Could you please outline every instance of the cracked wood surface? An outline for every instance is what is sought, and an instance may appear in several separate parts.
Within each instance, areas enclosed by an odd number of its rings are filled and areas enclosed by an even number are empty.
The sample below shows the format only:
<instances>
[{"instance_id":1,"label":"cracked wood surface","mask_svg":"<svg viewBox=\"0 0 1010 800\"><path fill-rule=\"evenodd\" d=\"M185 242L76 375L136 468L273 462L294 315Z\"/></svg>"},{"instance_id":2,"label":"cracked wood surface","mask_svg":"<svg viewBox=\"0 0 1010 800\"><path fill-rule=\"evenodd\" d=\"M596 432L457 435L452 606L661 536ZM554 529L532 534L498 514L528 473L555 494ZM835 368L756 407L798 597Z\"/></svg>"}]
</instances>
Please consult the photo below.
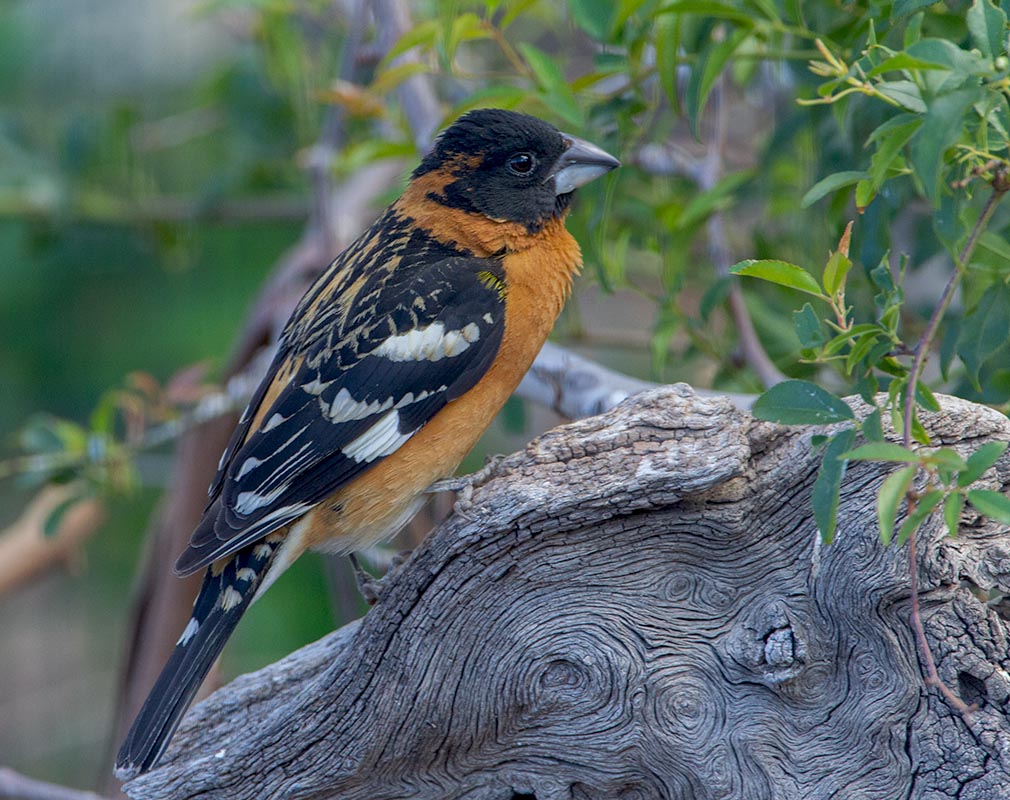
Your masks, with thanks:
<instances>
[{"instance_id":1,"label":"cracked wood surface","mask_svg":"<svg viewBox=\"0 0 1010 800\"><path fill-rule=\"evenodd\" d=\"M968 723L923 685L910 626L906 552L879 546L874 496L888 469L874 464L852 464L842 491L836 544L820 546L810 512L810 493L819 460L808 444L815 430L759 423L724 400L700 397L676 385L640 393L609 413L554 429L509 458L391 579L368 616L260 671L240 678L191 711L158 769L126 785L133 798L458 798L477 799L646 798L868 798L1010 798L1010 657L1004 607L979 601L993 589L1010 593L1010 531L967 510L959 539L944 538L942 520L931 520L920 534L923 616L942 678L967 701L981 704ZM935 441L969 453L987 440L1010 440L1010 420L987 408L942 397L943 412L922 419ZM1010 457L1004 457L979 485L1004 491L1010 482Z\"/></svg>"}]
</instances>

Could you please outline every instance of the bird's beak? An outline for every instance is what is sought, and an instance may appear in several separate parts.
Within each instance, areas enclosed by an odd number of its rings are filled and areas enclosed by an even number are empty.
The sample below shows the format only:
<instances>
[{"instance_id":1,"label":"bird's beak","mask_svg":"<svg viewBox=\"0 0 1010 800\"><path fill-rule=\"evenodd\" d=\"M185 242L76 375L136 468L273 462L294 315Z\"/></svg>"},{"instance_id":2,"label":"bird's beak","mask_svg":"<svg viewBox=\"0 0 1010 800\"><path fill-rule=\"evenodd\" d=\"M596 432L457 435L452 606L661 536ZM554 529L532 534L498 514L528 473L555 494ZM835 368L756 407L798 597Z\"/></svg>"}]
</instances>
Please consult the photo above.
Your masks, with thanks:
<instances>
[{"instance_id":1,"label":"bird's beak","mask_svg":"<svg viewBox=\"0 0 1010 800\"><path fill-rule=\"evenodd\" d=\"M620 166L620 161L592 143L567 134L561 133L567 147L556 163L547 178L555 178L556 195L566 194Z\"/></svg>"}]
</instances>

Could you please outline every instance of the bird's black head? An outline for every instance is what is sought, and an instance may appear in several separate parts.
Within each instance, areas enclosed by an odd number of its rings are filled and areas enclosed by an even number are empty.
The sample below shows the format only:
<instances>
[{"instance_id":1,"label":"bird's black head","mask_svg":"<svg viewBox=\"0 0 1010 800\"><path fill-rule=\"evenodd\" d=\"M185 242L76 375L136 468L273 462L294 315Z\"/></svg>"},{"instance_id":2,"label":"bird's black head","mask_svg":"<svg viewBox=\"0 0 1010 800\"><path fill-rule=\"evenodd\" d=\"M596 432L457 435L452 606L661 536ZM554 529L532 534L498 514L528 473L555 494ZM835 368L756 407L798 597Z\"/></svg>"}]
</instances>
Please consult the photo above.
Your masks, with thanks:
<instances>
[{"instance_id":1,"label":"bird's black head","mask_svg":"<svg viewBox=\"0 0 1010 800\"><path fill-rule=\"evenodd\" d=\"M618 166L620 162L592 144L562 133L551 125L535 117L500 109L481 109L465 114L439 136L434 147L413 174L414 179L438 170L446 173L446 182L441 192L428 194L430 198L453 208L484 215L492 219L521 223L531 232L540 229L549 219L562 213L567 207L574 189Z\"/></svg>"}]
</instances>

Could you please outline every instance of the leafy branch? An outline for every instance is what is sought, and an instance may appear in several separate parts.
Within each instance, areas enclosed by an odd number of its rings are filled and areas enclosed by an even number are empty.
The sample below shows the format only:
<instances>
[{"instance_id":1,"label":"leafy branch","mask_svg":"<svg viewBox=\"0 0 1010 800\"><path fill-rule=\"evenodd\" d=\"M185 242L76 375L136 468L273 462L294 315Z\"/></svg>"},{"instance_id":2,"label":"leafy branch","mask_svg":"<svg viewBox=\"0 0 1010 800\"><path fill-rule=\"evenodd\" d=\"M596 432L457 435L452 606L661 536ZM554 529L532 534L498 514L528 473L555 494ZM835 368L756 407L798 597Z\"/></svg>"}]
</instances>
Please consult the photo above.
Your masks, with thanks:
<instances>
[{"instance_id":1,"label":"leafy branch","mask_svg":"<svg viewBox=\"0 0 1010 800\"><path fill-rule=\"evenodd\" d=\"M973 710L941 681L925 635L920 611L916 532L940 508L949 534L956 537L965 502L981 514L1010 526L1010 499L999 493L971 487L1006 451L1007 443L991 442L965 458L952 448L933 447L917 415L918 408L937 412L939 405L922 376L956 292L969 274L977 284L981 275L972 273L973 259L1010 184L1006 161L1007 138L1006 14L986 0L976 0L966 15L972 50L944 41L906 35L906 47L898 51L880 44L872 27L860 56L850 63L817 41L823 60L810 64L811 73L826 80L806 106L847 103L856 95L886 104L892 111L866 140L873 149L869 169L833 173L814 186L804 199L804 206L853 185L856 209L862 213L883 191L910 177L917 192L936 208L936 227L953 261L952 271L923 329L910 348L903 333L907 261L894 276L886 254L867 274L874 291L872 317L858 320L847 298L852 222L816 278L801 266L769 258L738 263L733 272L792 289L829 306L826 320L807 302L793 317L803 363L828 366L873 409L861 422L838 396L810 381L787 380L756 400L754 415L786 424L844 424L833 433L814 437L814 443L823 447L823 459L813 492L813 511L821 536L828 543L835 537L840 489L849 461L872 461L900 465L881 483L876 508L882 544L908 544L912 625L925 667L927 685L935 686L964 715ZM953 347L971 383L980 388L980 373L1002 349L1010 310L1006 263L965 316ZM992 189L968 229L972 182L986 179ZM886 441L882 421L887 414L902 444ZM940 366L945 378L951 369L949 353ZM905 516L895 536L894 530L902 502ZM867 443L853 448L857 434Z\"/></svg>"}]
</instances>

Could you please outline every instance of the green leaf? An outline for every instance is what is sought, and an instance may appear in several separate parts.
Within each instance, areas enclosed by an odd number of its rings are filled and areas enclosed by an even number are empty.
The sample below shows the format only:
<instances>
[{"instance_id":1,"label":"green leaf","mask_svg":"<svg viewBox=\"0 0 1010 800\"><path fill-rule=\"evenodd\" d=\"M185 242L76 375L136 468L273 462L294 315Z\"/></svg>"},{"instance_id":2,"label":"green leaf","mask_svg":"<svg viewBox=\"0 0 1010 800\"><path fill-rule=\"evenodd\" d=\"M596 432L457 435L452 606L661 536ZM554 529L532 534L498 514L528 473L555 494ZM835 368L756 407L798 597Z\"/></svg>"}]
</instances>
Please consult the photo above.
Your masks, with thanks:
<instances>
[{"instance_id":1,"label":"green leaf","mask_svg":"<svg viewBox=\"0 0 1010 800\"><path fill-rule=\"evenodd\" d=\"M875 408L863 421L861 425L861 429L864 437L870 442L878 442L882 441L884 436L882 426L882 416L879 408Z\"/></svg>"},{"instance_id":2,"label":"green leaf","mask_svg":"<svg viewBox=\"0 0 1010 800\"><path fill-rule=\"evenodd\" d=\"M513 0L513 2L504 4L507 9L499 24L501 30L504 31L529 9L536 5L538 0Z\"/></svg>"},{"instance_id":3,"label":"green leaf","mask_svg":"<svg viewBox=\"0 0 1010 800\"><path fill-rule=\"evenodd\" d=\"M844 254L840 251L834 251L829 258L825 266L823 274L823 284L825 291L829 294L835 294L845 283L845 279L852 265L851 260Z\"/></svg>"},{"instance_id":4,"label":"green leaf","mask_svg":"<svg viewBox=\"0 0 1010 800\"><path fill-rule=\"evenodd\" d=\"M827 299L814 278L804 269L796 265L779 260L767 259L758 260L750 259L735 264L730 270L732 274L757 278L801 291L823 299Z\"/></svg>"},{"instance_id":5,"label":"green leaf","mask_svg":"<svg viewBox=\"0 0 1010 800\"><path fill-rule=\"evenodd\" d=\"M756 418L787 424L827 424L855 419L852 410L844 401L813 383L800 380L786 380L774 386L758 397L753 406L752 413Z\"/></svg>"},{"instance_id":6,"label":"green leaf","mask_svg":"<svg viewBox=\"0 0 1010 800\"><path fill-rule=\"evenodd\" d=\"M946 39L932 37L922 39L909 46L905 51L912 57L943 65L953 72L966 77L973 74L981 75L989 71L989 67L985 59L962 48L953 42Z\"/></svg>"},{"instance_id":7,"label":"green leaf","mask_svg":"<svg viewBox=\"0 0 1010 800\"><path fill-rule=\"evenodd\" d=\"M389 94L402 83L412 76L429 72L428 66L422 63L409 61L390 66L377 73L369 87L369 91L377 95Z\"/></svg>"},{"instance_id":8,"label":"green leaf","mask_svg":"<svg viewBox=\"0 0 1010 800\"><path fill-rule=\"evenodd\" d=\"M729 20L744 26L753 27L755 22L750 13L741 10L725 3L717 2L709 2L705 0L677 0L664 6L656 15L669 14L697 14L712 19L720 19Z\"/></svg>"},{"instance_id":9,"label":"green leaf","mask_svg":"<svg viewBox=\"0 0 1010 800\"><path fill-rule=\"evenodd\" d=\"M678 229L689 229L699 224L708 218L714 212L728 208L732 202L734 193L755 175L751 169L725 175L710 190L695 194L677 218L674 227Z\"/></svg>"},{"instance_id":10,"label":"green leaf","mask_svg":"<svg viewBox=\"0 0 1010 800\"><path fill-rule=\"evenodd\" d=\"M517 46L533 72L542 93L542 99L545 105L567 122L581 128L584 123L584 114L557 63L546 54L534 46L526 42L520 42Z\"/></svg>"},{"instance_id":11,"label":"green leaf","mask_svg":"<svg viewBox=\"0 0 1010 800\"><path fill-rule=\"evenodd\" d=\"M968 502L982 514L1005 524L1010 524L1010 498L998 492L989 490L968 490L967 495Z\"/></svg>"},{"instance_id":12,"label":"green leaf","mask_svg":"<svg viewBox=\"0 0 1010 800\"><path fill-rule=\"evenodd\" d=\"M65 498L49 511L43 522L43 536L48 537L55 536L59 531L61 525L66 516L67 512L75 505L84 499L88 496L88 492L84 491L78 491Z\"/></svg>"},{"instance_id":13,"label":"green leaf","mask_svg":"<svg viewBox=\"0 0 1010 800\"><path fill-rule=\"evenodd\" d=\"M878 494L877 503L877 511L881 542L886 546L891 543L895 519L899 505L906 495L918 469L917 465L910 465L894 471L885 479Z\"/></svg>"},{"instance_id":14,"label":"green leaf","mask_svg":"<svg viewBox=\"0 0 1010 800\"><path fill-rule=\"evenodd\" d=\"M451 65L454 61L459 45L463 42L491 38L492 34L483 21L475 13L469 12L456 17L453 21L449 33L444 42L444 57L446 65Z\"/></svg>"},{"instance_id":15,"label":"green leaf","mask_svg":"<svg viewBox=\"0 0 1010 800\"><path fill-rule=\"evenodd\" d=\"M678 77L681 54L681 16L663 15L656 20L655 40L656 44L656 68L659 79L671 108L675 114L680 115L680 98L678 88Z\"/></svg>"},{"instance_id":16,"label":"green leaf","mask_svg":"<svg viewBox=\"0 0 1010 800\"><path fill-rule=\"evenodd\" d=\"M1001 260L1007 265L1010 265L1010 243L1004 237L985 230L978 239L978 247L991 253Z\"/></svg>"},{"instance_id":17,"label":"green leaf","mask_svg":"<svg viewBox=\"0 0 1010 800\"><path fill-rule=\"evenodd\" d=\"M861 213L866 209L875 198L877 194L877 188L872 180L861 180L856 185L856 189L854 195L854 200L857 210Z\"/></svg>"},{"instance_id":18,"label":"green leaf","mask_svg":"<svg viewBox=\"0 0 1010 800\"><path fill-rule=\"evenodd\" d=\"M1005 42L1007 22L1007 17L1003 10L994 5L988 0L974 0L966 15L966 22L973 45L984 55L990 58L1000 55L1005 50Z\"/></svg>"},{"instance_id":19,"label":"green leaf","mask_svg":"<svg viewBox=\"0 0 1010 800\"><path fill-rule=\"evenodd\" d=\"M929 491L920 497L915 506L915 510L905 519L899 530L896 543L900 546L905 543L913 531L917 531L943 498L943 491L938 489Z\"/></svg>"},{"instance_id":20,"label":"green leaf","mask_svg":"<svg viewBox=\"0 0 1010 800\"><path fill-rule=\"evenodd\" d=\"M992 467L1008 447L1009 442L988 442L967 458L966 468L958 473L957 486L964 488L978 480L988 469Z\"/></svg>"},{"instance_id":21,"label":"green leaf","mask_svg":"<svg viewBox=\"0 0 1010 800\"><path fill-rule=\"evenodd\" d=\"M942 332L942 338L940 343L939 364L942 379L946 381L949 379L950 367L953 362L957 342L960 335L961 319L951 319L945 326Z\"/></svg>"},{"instance_id":22,"label":"green leaf","mask_svg":"<svg viewBox=\"0 0 1010 800\"><path fill-rule=\"evenodd\" d=\"M917 70L938 70L949 69L949 65L914 57L906 52L898 52L882 61L865 74L870 78L892 71Z\"/></svg>"},{"instance_id":23,"label":"green leaf","mask_svg":"<svg viewBox=\"0 0 1010 800\"><path fill-rule=\"evenodd\" d=\"M805 303L801 310L793 312L794 329L802 347L807 348L816 348L825 343L825 337L820 320L809 303Z\"/></svg>"},{"instance_id":24,"label":"green leaf","mask_svg":"<svg viewBox=\"0 0 1010 800\"><path fill-rule=\"evenodd\" d=\"M893 127L879 139L877 149L871 158L871 165L870 172L875 190L879 189L887 178L890 170L895 161L900 155L902 149L920 128L922 124L922 118L917 118L900 125Z\"/></svg>"},{"instance_id":25,"label":"green leaf","mask_svg":"<svg viewBox=\"0 0 1010 800\"><path fill-rule=\"evenodd\" d=\"M935 0L895 0L894 4L891 11L891 21L893 22L903 17L908 16L928 7L935 4Z\"/></svg>"},{"instance_id":26,"label":"green leaf","mask_svg":"<svg viewBox=\"0 0 1010 800\"><path fill-rule=\"evenodd\" d=\"M48 453L57 452L65 449L64 443L56 429L57 419L46 414L36 414L30 418L19 433L19 442L22 449L30 453Z\"/></svg>"},{"instance_id":27,"label":"green leaf","mask_svg":"<svg viewBox=\"0 0 1010 800\"><path fill-rule=\"evenodd\" d=\"M616 4L610 0L568 0L568 4L571 15L576 24L597 41L605 42L609 39L610 27Z\"/></svg>"},{"instance_id":28,"label":"green leaf","mask_svg":"<svg viewBox=\"0 0 1010 800\"><path fill-rule=\"evenodd\" d=\"M896 102L906 110L918 114L926 113L927 108L920 89L914 82L905 80L896 80L883 83L878 86L878 91Z\"/></svg>"},{"instance_id":29,"label":"green leaf","mask_svg":"<svg viewBox=\"0 0 1010 800\"><path fill-rule=\"evenodd\" d=\"M965 127L967 110L976 102L982 99L982 89L976 85L945 93L933 99L927 110L921 127L912 141L911 152L911 162L928 198L936 205L940 189L941 170L944 164L944 151L958 139Z\"/></svg>"},{"instance_id":30,"label":"green leaf","mask_svg":"<svg viewBox=\"0 0 1010 800\"><path fill-rule=\"evenodd\" d=\"M925 410L933 412L940 412L942 409L932 390L923 381L918 381L916 385L916 400Z\"/></svg>"},{"instance_id":31,"label":"green leaf","mask_svg":"<svg viewBox=\"0 0 1010 800\"><path fill-rule=\"evenodd\" d=\"M975 388L980 391L979 373L985 363L1007 348L1010 328L1010 287L999 282L986 291L975 308L967 314L962 323L956 346L956 352L966 367L968 376Z\"/></svg>"},{"instance_id":32,"label":"green leaf","mask_svg":"<svg viewBox=\"0 0 1010 800\"><path fill-rule=\"evenodd\" d=\"M616 28L623 26L625 22L645 4L646 0L621 0L616 4L617 8L614 19L612 21L612 26Z\"/></svg>"},{"instance_id":33,"label":"green leaf","mask_svg":"<svg viewBox=\"0 0 1010 800\"><path fill-rule=\"evenodd\" d=\"M897 444L885 442L872 442L860 446L851 451L844 454L845 459L854 460L894 462L913 462L917 463L920 459L917 453Z\"/></svg>"},{"instance_id":34,"label":"green leaf","mask_svg":"<svg viewBox=\"0 0 1010 800\"><path fill-rule=\"evenodd\" d=\"M951 448L938 448L926 453L926 461L938 467L954 471L959 471L967 468L966 462L956 451Z\"/></svg>"},{"instance_id":35,"label":"green leaf","mask_svg":"<svg viewBox=\"0 0 1010 800\"><path fill-rule=\"evenodd\" d=\"M722 40L712 43L701 52L691 72L686 92L685 99L690 125L695 136L700 138L700 121L709 95L717 79L736 50L750 35L750 31L742 28L737 28Z\"/></svg>"},{"instance_id":36,"label":"green leaf","mask_svg":"<svg viewBox=\"0 0 1010 800\"><path fill-rule=\"evenodd\" d=\"M725 302L730 292L732 285L732 279L727 274L716 279L714 283L706 290L699 303L699 315L702 321L707 321L714 310Z\"/></svg>"},{"instance_id":37,"label":"green leaf","mask_svg":"<svg viewBox=\"0 0 1010 800\"><path fill-rule=\"evenodd\" d=\"M828 545L833 541L836 531L840 489L848 463L842 454L851 447L855 437L855 428L847 428L831 437L827 444L819 471L812 490L812 502L815 521L823 541Z\"/></svg>"},{"instance_id":38,"label":"green leaf","mask_svg":"<svg viewBox=\"0 0 1010 800\"><path fill-rule=\"evenodd\" d=\"M854 367L861 362L877 341L880 336L880 329L862 334L853 345L851 350L846 359L845 369L847 374L851 374Z\"/></svg>"},{"instance_id":39,"label":"green leaf","mask_svg":"<svg viewBox=\"0 0 1010 800\"><path fill-rule=\"evenodd\" d=\"M869 173L862 171L843 171L834 173L817 182L804 196L801 201L801 207L808 207L828 194L850 185L854 184L861 180L869 177Z\"/></svg>"},{"instance_id":40,"label":"green leaf","mask_svg":"<svg viewBox=\"0 0 1010 800\"><path fill-rule=\"evenodd\" d=\"M948 532L951 537L957 537L960 521L965 499L961 493L957 492L953 492L945 499L943 512L946 525Z\"/></svg>"}]
</instances>

